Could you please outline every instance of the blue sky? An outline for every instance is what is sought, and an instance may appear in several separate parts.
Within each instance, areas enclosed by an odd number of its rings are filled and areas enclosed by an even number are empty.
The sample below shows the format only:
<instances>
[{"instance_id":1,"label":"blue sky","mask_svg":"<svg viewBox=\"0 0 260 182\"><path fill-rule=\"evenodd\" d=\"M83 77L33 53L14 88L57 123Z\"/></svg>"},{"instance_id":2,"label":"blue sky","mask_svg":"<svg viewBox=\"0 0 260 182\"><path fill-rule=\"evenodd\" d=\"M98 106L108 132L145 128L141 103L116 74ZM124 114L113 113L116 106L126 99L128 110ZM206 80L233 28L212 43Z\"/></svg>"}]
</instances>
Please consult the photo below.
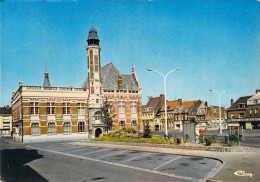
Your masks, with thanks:
<instances>
[{"instance_id":1,"label":"blue sky","mask_svg":"<svg viewBox=\"0 0 260 182\"><path fill-rule=\"evenodd\" d=\"M50 75L51 86L68 86L81 87L87 75L87 62L86 51L88 32L93 23L98 32L101 49L101 62L102 66L112 62L122 74L131 74L131 65L135 63L138 76L141 83L143 95L143 104L147 103L147 96L157 97L163 92L163 78L155 72L148 72L146 68L152 68L164 74L175 68L183 68L167 77L167 99L172 100L180 98L187 101L198 99L208 101L209 105L218 105L218 96L207 90L212 89L218 92L228 89L227 93L223 94L221 98L222 105L229 107L231 98L237 99L241 96L253 95L260 86L260 2L255 0L225 1L212 0L208 1L204 0L146 1L142 0L132 1L74 1L70 0L64 1L51 0L47 1L22 1L8 0L0 2L1 26L1 106L10 104L12 92L18 90L18 81L23 81L23 85L42 85L44 80L44 73L46 61Z\"/></svg>"}]
</instances>

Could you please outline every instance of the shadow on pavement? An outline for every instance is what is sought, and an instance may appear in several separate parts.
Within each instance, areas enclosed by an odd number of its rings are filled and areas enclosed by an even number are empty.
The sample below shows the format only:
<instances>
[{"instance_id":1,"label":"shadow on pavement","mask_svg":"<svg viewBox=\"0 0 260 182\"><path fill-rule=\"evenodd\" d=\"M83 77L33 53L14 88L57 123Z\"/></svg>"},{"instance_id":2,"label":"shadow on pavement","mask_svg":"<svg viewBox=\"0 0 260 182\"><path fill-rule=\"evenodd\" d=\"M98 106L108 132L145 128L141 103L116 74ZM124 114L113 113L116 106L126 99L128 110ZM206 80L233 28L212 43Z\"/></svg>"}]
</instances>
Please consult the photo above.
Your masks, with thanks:
<instances>
[{"instance_id":1,"label":"shadow on pavement","mask_svg":"<svg viewBox=\"0 0 260 182\"><path fill-rule=\"evenodd\" d=\"M17 149L5 149L0 151L0 157L1 165L0 163L1 175L1 180L5 182L12 182L23 181L30 182L28 181L46 182L47 180L40 175L29 166L25 165L28 163L34 160L39 159L44 157L35 150Z\"/></svg>"}]
</instances>

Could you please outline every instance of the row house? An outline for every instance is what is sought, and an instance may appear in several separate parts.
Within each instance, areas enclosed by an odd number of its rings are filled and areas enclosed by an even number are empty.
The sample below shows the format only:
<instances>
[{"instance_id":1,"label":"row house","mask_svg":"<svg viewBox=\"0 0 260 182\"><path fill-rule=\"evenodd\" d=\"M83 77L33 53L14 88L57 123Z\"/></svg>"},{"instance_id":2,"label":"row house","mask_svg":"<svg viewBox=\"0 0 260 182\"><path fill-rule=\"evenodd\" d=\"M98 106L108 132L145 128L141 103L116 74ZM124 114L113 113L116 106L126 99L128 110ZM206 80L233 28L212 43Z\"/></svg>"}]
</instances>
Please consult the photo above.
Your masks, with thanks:
<instances>
[{"instance_id":1,"label":"row house","mask_svg":"<svg viewBox=\"0 0 260 182\"><path fill-rule=\"evenodd\" d=\"M223 107L220 108L221 109L219 114L219 107L220 106L209 106L207 109L206 119L207 121L207 130L219 130L220 124L221 121L221 128L223 129L227 129L227 124L226 120L227 118L226 109ZM221 114L221 120L218 115Z\"/></svg>"},{"instance_id":2,"label":"row house","mask_svg":"<svg viewBox=\"0 0 260 182\"><path fill-rule=\"evenodd\" d=\"M0 136L2 136L7 135L7 136L11 135L12 127L12 108L7 105L8 106L0 107Z\"/></svg>"},{"instance_id":3,"label":"row house","mask_svg":"<svg viewBox=\"0 0 260 182\"><path fill-rule=\"evenodd\" d=\"M162 94L158 97L153 97L149 96L147 104L144 107L142 111L142 116L143 122L144 124L149 123L151 131L157 131L161 130L162 126L159 115L158 114L160 110L164 103L164 94Z\"/></svg>"},{"instance_id":4,"label":"row house","mask_svg":"<svg viewBox=\"0 0 260 182\"><path fill-rule=\"evenodd\" d=\"M173 130L177 130L182 131L183 129L183 122L186 121L194 121L198 122L204 120L207 109L202 101L198 100L192 101L184 101L183 103L182 99L177 99L179 100L171 101L167 101L167 117L168 129ZM165 128L165 110L163 106L160 111L160 116L162 124L162 130L166 129Z\"/></svg>"},{"instance_id":5,"label":"row house","mask_svg":"<svg viewBox=\"0 0 260 182\"><path fill-rule=\"evenodd\" d=\"M233 126L240 126L244 128L245 129L259 129L260 127L260 113L259 115L260 109L260 90L256 88L256 94L254 95L241 97L234 102L233 98L232 100L231 98L231 105L227 110L227 120L228 126L232 127Z\"/></svg>"},{"instance_id":6,"label":"row house","mask_svg":"<svg viewBox=\"0 0 260 182\"><path fill-rule=\"evenodd\" d=\"M84 139L98 137L104 133L103 124L100 113L104 102L107 101L113 105L114 125L113 129L116 130L123 128L131 128L143 131L142 116L142 95L141 86L136 73L135 65L132 66L132 74L121 74L113 64L111 63L101 67L100 55L101 49L99 45L99 40L96 29L92 26L89 32L88 39L88 45L86 49L87 53L88 76L82 86L77 88L71 87L53 87L50 83L48 70L46 69L44 74L45 76L43 86L30 86L24 85L20 81L18 91L13 92L12 101L13 129L13 139L17 141L24 142L59 140Z\"/></svg>"}]
</instances>

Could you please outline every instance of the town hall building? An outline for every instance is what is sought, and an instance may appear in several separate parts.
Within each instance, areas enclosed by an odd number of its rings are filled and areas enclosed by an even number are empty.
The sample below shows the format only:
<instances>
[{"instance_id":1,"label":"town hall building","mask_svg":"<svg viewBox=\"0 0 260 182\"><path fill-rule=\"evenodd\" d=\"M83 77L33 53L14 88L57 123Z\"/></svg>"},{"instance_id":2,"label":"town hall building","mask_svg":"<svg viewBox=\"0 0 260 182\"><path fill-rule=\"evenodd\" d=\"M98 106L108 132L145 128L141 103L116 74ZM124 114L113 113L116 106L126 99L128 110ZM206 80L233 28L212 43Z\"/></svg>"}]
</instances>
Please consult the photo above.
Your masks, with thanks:
<instances>
[{"instance_id":1,"label":"town hall building","mask_svg":"<svg viewBox=\"0 0 260 182\"><path fill-rule=\"evenodd\" d=\"M42 141L82 139L94 138L104 134L103 125L100 115L100 111L105 101L110 102L113 107L114 123L113 130L118 130L122 128L132 128L139 131L143 130L143 126L141 118L142 114L142 93L141 86L136 73L135 65L132 66L132 74L121 74L119 70L111 63L101 67L101 50L99 43L100 41L96 29L92 26L89 32L86 49L87 53L88 71L88 76L83 84L81 88L69 87L61 87L51 86L48 70L46 66L43 86L36 86L24 85L20 81L18 91L13 92L12 100L13 126L13 139L24 143Z\"/></svg>"}]
</instances>

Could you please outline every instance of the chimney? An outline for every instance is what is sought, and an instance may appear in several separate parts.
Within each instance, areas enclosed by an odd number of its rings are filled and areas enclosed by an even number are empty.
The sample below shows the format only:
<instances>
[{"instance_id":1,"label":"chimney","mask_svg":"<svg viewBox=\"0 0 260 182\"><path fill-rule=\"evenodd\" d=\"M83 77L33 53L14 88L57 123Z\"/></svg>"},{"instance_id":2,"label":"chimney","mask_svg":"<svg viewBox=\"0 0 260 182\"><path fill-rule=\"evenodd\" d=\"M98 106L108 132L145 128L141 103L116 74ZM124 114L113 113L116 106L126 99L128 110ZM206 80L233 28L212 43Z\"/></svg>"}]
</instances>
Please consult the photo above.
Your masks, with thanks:
<instances>
[{"instance_id":1,"label":"chimney","mask_svg":"<svg viewBox=\"0 0 260 182\"><path fill-rule=\"evenodd\" d=\"M179 104L181 105L182 103L182 99L178 99Z\"/></svg>"},{"instance_id":2,"label":"chimney","mask_svg":"<svg viewBox=\"0 0 260 182\"><path fill-rule=\"evenodd\" d=\"M231 107L234 103L234 100L232 98L231 101Z\"/></svg>"},{"instance_id":3,"label":"chimney","mask_svg":"<svg viewBox=\"0 0 260 182\"><path fill-rule=\"evenodd\" d=\"M160 94L160 98L163 102L164 100L164 94Z\"/></svg>"},{"instance_id":4,"label":"chimney","mask_svg":"<svg viewBox=\"0 0 260 182\"><path fill-rule=\"evenodd\" d=\"M260 93L260 89L256 89L256 94Z\"/></svg>"},{"instance_id":5,"label":"chimney","mask_svg":"<svg viewBox=\"0 0 260 182\"><path fill-rule=\"evenodd\" d=\"M118 89L121 90L122 90L122 76L123 75L119 74L118 79Z\"/></svg>"},{"instance_id":6,"label":"chimney","mask_svg":"<svg viewBox=\"0 0 260 182\"><path fill-rule=\"evenodd\" d=\"M19 83L19 87L23 86L23 82L20 81Z\"/></svg>"},{"instance_id":7,"label":"chimney","mask_svg":"<svg viewBox=\"0 0 260 182\"><path fill-rule=\"evenodd\" d=\"M11 107L8 105L6 105L6 109L9 109Z\"/></svg>"},{"instance_id":8,"label":"chimney","mask_svg":"<svg viewBox=\"0 0 260 182\"><path fill-rule=\"evenodd\" d=\"M209 102L205 101L205 106L208 107L208 103Z\"/></svg>"}]
</instances>

